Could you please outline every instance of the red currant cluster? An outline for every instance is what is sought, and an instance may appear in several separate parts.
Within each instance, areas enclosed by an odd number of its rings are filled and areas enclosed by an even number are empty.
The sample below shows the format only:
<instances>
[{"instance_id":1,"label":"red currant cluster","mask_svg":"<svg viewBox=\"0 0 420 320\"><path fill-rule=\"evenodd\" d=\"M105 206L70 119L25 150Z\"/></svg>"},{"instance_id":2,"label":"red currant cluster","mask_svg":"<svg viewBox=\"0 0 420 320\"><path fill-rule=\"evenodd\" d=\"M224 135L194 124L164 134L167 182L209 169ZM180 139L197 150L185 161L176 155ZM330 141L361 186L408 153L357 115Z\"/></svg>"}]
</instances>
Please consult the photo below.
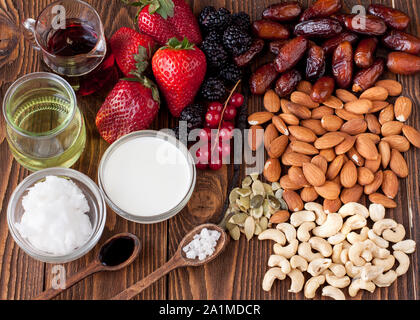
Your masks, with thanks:
<instances>
[{"instance_id":1,"label":"red currant cluster","mask_svg":"<svg viewBox=\"0 0 420 320\"><path fill-rule=\"evenodd\" d=\"M222 103L218 102L213 102L209 104L207 112L205 116L205 127L199 132L199 138L203 145L196 151L196 168L204 170L208 168L212 170L217 170L221 169L224 159L230 156L231 149L230 145L230 141L233 137L233 131L235 128L234 121L237 114L237 109L241 107L244 103L244 99L243 95L239 93L234 93L230 99L225 109Z\"/></svg>"}]
</instances>

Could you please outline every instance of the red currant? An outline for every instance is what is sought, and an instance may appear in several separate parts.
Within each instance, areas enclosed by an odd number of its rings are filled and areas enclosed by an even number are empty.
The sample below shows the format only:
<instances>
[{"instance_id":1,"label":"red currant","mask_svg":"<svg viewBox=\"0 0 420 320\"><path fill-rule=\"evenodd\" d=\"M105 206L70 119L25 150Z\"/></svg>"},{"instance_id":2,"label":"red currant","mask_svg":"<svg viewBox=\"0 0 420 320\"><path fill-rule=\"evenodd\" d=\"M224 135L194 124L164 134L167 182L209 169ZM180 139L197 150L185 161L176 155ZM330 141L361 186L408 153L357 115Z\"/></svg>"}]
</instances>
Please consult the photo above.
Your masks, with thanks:
<instances>
[{"instance_id":1,"label":"red currant","mask_svg":"<svg viewBox=\"0 0 420 320\"><path fill-rule=\"evenodd\" d=\"M208 111L216 111L221 114L223 110L224 106L219 102L213 102L211 103L210 103L208 107Z\"/></svg>"},{"instance_id":2,"label":"red currant","mask_svg":"<svg viewBox=\"0 0 420 320\"><path fill-rule=\"evenodd\" d=\"M234 120L237 114L237 111L235 107L231 105L228 105L224 113L224 119L229 120Z\"/></svg>"},{"instance_id":3,"label":"red currant","mask_svg":"<svg viewBox=\"0 0 420 320\"><path fill-rule=\"evenodd\" d=\"M226 128L221 128L219 132L219 138L224 141L226 140L230 140L232 137L232 131L230 129Z\"/></svg>"},{"instance_id":4,"label":"red currant","mask_svg":"<svg viewBox=\"0 0 420 320\"><path fill-rule=\"evenodd\" d=\"M209 163L210 155L210 151L209 153L210 147L207 143L206 145L201 146L196 152L196 158L197 162L204 164L208 164Z\"/></svg>"},{"instance_id":5,"label":"red currant","mask_svg":"<svg viewBox=\"0 0 420 320\"><path fill-rule=\"evenodd\" d=\"M199 137L200 142L206 142L210 141L211 133L211 129L207 127L202 129L201 129L198 137Z\"/></svg>"},{"instance_id":6,"label":"red currant","mask_svg":"<svg viewBox=\"0 0 420 320\"><path fill-rule=\"evenodd\" d=\"M229 101L230 102L228 103L237 108L241 107L244 103L244 97L243 95L239 93L234 93Z\"/></svg>"},{"instance_id":7,"label":"red currant","mask_svg":"<svg viewBox=\"0 0 420 320\"><path fill-rule=\"evenodd\" d=\"M218 150L221 157L224 158L230 155L231 150L230 143L228 142L220 142L219 147L218 145Z\"/></svg>"},{"instance_id":8,"label":"red currant","mask_svg":"<svg viewBox=\"0 0 420 320\"><path fill-rule=\"evenodd\" d=\"M211 155L211 160L209 164L209 168L212 170L218 170L222 168L222 164L223 164L222 158L220 154L217 149L217 152L214 152L212 156Z\"/></svg>"},{"instance_id":9,"label":"red currant","mask_svg":"<svg viewBox=\"0 0 420 320\"><path fill-rule=\"evenodd\" d=\"M212 128L217 128L221 119L221 114L216 111L212 110L214 111L208 111L205 117L206 123Z\"/></svg>"}]
</instances>

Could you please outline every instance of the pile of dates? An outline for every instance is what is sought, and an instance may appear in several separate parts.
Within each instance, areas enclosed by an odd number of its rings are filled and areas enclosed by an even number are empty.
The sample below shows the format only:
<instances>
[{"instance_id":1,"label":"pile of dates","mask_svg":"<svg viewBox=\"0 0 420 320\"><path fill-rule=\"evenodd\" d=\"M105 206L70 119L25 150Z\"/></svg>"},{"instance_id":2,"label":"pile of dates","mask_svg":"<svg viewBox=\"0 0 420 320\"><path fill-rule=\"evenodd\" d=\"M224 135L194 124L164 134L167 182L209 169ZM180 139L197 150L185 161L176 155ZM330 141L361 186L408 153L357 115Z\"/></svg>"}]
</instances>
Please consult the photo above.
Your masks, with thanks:
<instances>
[{"instance_id":1,"label":"pile of dates","mask_svg":"<svg viewBox=\"0 0 420 320\"><path fill-rule=\"evenodd\" d=\"M274 4L263 10L262 19L253 22L253 32L258 39L254 41L254 46L258 46L258 50L251 48L249 52L243 55L244 60L255 56L255 51L260 52L264 42L269 42L269 50L276 55L274 61L261 66L251 75L250 84L252 94L264 94L275 82L275 91L281 97L286 97L294 91L298 83L304 78L315 83L311 95L312 100L318 103L326 101L331 95L336 87L344 89L351 88L355 92L360 92L372 87L384 72L386 67L395 74L411 75L420 72L420 38L404 32L411 20L404 12L378 4L369 5L366 15L345 14L339 13L342 6L340 0L319 0L305 10L296 2ZM385 51L384 58L378 54ZM380 46L388 50L378 50Z\"/></svg>"}]
</instances>

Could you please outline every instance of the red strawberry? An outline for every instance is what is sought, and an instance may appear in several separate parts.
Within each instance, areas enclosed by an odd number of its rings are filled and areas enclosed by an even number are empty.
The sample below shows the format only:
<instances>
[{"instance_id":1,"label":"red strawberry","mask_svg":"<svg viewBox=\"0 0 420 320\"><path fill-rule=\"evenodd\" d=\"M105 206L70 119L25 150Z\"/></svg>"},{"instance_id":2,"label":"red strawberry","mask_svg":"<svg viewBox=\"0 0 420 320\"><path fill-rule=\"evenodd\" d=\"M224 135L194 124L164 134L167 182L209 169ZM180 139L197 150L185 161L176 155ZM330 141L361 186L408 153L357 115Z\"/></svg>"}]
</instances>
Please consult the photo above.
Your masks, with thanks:
<instances>
[{"instance_id":1,"label":"red strawberry","mask_svg":"<svg viewBox=\"0 0 420 320\"><path fill-rule=\"evenodd\" d=\"M202 42L202 38L199 26L197 20L188 4L183 0L172 0L174 4L174 15L168 18L168 20L175 28L177 32L181 37L181 39L185 37L191 42L198 45Z\"/></svg>"},{"instance_id":2,"label":"red strawberry","mask_svg":"<svg viewBox=\"0 0 420 320\"><path fill-rule=\"evenodd\" d=\"M206 61L204 53L197 47L189 42L186 38L181 42L174 38L169 41L167 46L160 48L155 54L152 59L152 67L154 75L161 91L165 97L169 109L174 117L178 117L184 108L193 101L203 81L206 71Z\"/></svg>"},{"instance_id":3,"label":"red strawberry","mask_svg":"<svg viewBox=\"0 0 420 320\"><path fill-rule=\"evenodd\" d=\"M140 74L148 67L148 60L152 57L156 44L152 37L138 32L130 28L123 27L116 31L110 40L110 43L112 51L115 56L117 63L120 69L126 77L131 77L136 74Z\"/></svg>"},{"instance_id":4,"label":"red strawberry","mask_svg":"<svg viewBox=\"0 0 420 320\"><path fill-rule=\"evenodd\" d=\"M120 80L109 94L98 112L96 119L96 125L100 134L107 142L112 143L119 138L131 132L146 129L150 126L158 112L160 103L158 91L154 83L144 77L140 79L132 79Z\"/></svg>"}]
</instances>

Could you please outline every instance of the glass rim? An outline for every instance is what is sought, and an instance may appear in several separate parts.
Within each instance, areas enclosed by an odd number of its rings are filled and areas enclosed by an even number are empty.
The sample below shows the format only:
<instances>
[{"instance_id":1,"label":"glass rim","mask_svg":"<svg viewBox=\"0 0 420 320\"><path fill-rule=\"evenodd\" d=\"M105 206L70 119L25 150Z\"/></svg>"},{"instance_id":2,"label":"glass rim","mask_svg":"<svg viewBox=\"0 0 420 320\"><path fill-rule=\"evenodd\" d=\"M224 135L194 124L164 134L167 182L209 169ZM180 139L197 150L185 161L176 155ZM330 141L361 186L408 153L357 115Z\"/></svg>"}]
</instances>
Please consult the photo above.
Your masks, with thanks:
<instances>
[{"instance_id":1,"label":"glass rim","mask_svg":"<svg viewBox=\"0 0 420 320\"><path fill-rule=\"evenodd\" d=\"M77 100L75 92L69 83L63 78L53 73L43 72L34 72L23 76L16 80L8 89L4 97L2 109L4 117L8 126L13 129L16 133L22 136L33 139L48 139L58 135L66 129L75 115L77 106ZM8 107L11 99L19 87L27 82L36 80L37 79L46 79L55 81L61 85L65 90L69 97L71 110L62 123L55 128L46 132L39 133L35 133L24 130L16 125L8 111Z\"/></svg>"},{"instance_id":2,"label":"glass rim","mask_svg":"<svg viewBox=\"0 0 420 320\"><path fill-rule=\"evenodd\" d=\"M103 193L107 203L112 210L124 219L137 223L148 224L158 223L169 219L179 213L186 205L190 199L195 187L196 181L196 169L193 158L187 147L180 141L173 136L162 131L150 130L143 130L139 131L136 131L121 137L109 146L102 157L98 169L98 183L99 187ZM110 198L107 193L103 182L104 168L110 155L119 147L126 142L140 137L146 137L159 138L172 144L185 155L185 157L189 165L190 176L189 187L187 192L181 201L176 206L165 212L151 216L141 216L132 214L118 207Z\"/></svg>"}]
</instances>

